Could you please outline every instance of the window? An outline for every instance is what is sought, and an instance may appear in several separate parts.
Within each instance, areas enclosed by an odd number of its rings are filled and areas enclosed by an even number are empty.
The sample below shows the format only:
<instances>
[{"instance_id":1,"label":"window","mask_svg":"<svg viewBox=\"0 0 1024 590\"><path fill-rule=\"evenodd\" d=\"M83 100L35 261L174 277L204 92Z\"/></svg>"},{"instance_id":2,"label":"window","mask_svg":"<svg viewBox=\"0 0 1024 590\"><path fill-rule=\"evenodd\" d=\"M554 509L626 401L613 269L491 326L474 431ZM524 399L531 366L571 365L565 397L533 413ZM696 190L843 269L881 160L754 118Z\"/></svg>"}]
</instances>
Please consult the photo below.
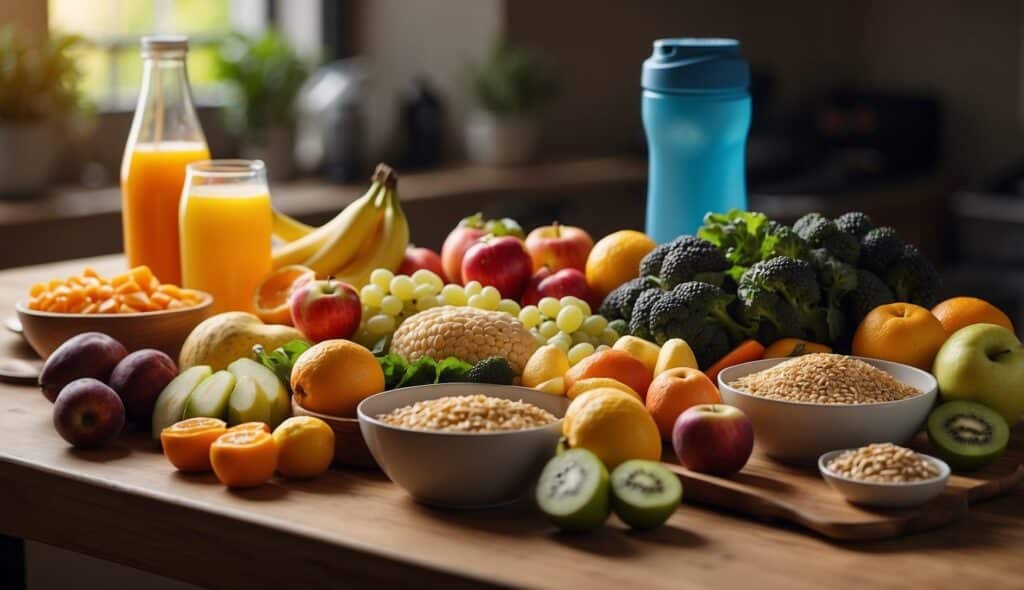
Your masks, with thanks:
<instances>
[{"instance_id":1,"label":"window","mask_svg":"<svg viewBox=\"0 0 1024 590\"><path fill-rule=\"evenodd\" d=\"M82 83L85 94L103 110L133 109L141 81L142 66L138 39L146 34L163 33L187 34L190 38L188 68L194 95L199 103L216 103L220 95L215 58L218 44L229 31L236 30L252 34L261 32L267 25L267 0L81 0L49 0L49 25L52 30L81 35L86 42L81 50Z\"/></svg>"}]
</instances>

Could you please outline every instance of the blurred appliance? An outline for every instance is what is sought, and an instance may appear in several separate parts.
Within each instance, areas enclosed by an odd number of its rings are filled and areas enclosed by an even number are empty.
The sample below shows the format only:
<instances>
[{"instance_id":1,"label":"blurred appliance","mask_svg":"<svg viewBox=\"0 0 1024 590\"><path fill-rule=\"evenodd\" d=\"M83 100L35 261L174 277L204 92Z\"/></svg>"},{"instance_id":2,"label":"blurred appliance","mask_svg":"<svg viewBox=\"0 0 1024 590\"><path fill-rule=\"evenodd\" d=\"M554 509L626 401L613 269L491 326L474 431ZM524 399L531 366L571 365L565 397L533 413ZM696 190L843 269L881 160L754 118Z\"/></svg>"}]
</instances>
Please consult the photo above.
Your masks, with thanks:
<instances>
[{"instance_id":1,"label":"blurred appliance","mask_svg":"<svg viewBox=\"0 0 1024 590\"><path fill-rule=\"evenodd\" d=\"M365 169L366 122L364 102L367 88L368 72L365 62L358 58L330 62L321 67L312 74L300 90L297 100L296 162L304 172L321 170L330 181L347 182L362 177Z\"/></svg>"},{"instance_id":2,"label":"blurred appliance","mask_svg":"<svg viewBox=\"0 0 1024 590\"><path fill-rule=\"evenodd\" d=\"M407 170L432 168L440 164L443 154L444 118L444 108L440 98L425 78L417 78L410 89L401 97L399 130L402 147L402 167Z\"/></svg>"}]
</instances>

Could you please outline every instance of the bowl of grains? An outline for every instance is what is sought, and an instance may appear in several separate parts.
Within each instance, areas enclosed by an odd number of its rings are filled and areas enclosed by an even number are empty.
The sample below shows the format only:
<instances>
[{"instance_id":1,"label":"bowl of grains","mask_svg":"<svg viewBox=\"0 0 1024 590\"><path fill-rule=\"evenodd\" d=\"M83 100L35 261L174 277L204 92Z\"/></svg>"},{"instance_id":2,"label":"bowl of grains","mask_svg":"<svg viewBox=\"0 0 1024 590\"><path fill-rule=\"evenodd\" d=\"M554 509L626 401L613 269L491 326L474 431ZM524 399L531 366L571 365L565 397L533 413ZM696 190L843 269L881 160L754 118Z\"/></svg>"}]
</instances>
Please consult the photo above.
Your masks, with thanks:
<instances>
[{"instance_id":1,"label":"bowl of grains","mask_svg":"<svg viewBox=\"0 0 1024 590\"><path fill-rule=\"evenodd\" d=\"M561 422L568 405L568 399L524 387L466 383L445 383L396 389L369 397L358 405L358 418L363 437L377 463L392 481L404 488L418 501L437 506L457 508L477 508L513 502L529 489L547 460L553 455L561 433Z\"/></svg>"},{"instance_id":2,"label":"bowl of grains","mask_svg":"<svg viewBox=\"0 0 1024 590\"><path fill-rule=\"evenodd\" d=\"M910 366L887 361L834 354L817 353L791 358L776 358L750 362L728 368L719 373L719 388L724 402L737 407L747 414L753 425L758 448L774 459L787 463L812 464L821 454L835 449L854 448L877 442L905 443L919 431L937 396L937 382L930 373Z\"/></svg>"},{"instance_id":3,"label":"bowl of grains","mask_svg":"<svg viewBox=\"0 0 1024 590\"><path fill-rule=\"evenodd\" d=\"M926 503L937 496L944 490L950 474L950 467L939 459L890 443L876 443L853 449L832 451L822 455L818 462L819 471L828 484L852 503L868 506L897 508L915 506Z\"/></svg>"}]
</instances>

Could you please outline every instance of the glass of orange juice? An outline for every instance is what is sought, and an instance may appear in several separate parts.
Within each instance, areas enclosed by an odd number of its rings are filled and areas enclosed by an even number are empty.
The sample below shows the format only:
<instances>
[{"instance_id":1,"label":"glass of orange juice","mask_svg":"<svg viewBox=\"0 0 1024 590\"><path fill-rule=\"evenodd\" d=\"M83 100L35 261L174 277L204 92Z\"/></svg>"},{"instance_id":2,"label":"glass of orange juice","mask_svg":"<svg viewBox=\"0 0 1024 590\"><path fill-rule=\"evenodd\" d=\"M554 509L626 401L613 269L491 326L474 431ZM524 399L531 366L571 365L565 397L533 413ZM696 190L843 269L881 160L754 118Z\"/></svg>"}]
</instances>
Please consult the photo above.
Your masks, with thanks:
<instances>
[{"instance_id":1,"label":"glass of orange juice","mask_svg":"<svg viewBox=\"0 0 1024 590\"><path fill-rule=\"evenodd\" d=\"M272 211L264 163L258 160L209 160L188 164L180 207L179 229L183 286L208 292L214 296L213 309L218 313L226 311L254 311L253 297L255 289L271 269Z\"/></svg>"}]
</instances>

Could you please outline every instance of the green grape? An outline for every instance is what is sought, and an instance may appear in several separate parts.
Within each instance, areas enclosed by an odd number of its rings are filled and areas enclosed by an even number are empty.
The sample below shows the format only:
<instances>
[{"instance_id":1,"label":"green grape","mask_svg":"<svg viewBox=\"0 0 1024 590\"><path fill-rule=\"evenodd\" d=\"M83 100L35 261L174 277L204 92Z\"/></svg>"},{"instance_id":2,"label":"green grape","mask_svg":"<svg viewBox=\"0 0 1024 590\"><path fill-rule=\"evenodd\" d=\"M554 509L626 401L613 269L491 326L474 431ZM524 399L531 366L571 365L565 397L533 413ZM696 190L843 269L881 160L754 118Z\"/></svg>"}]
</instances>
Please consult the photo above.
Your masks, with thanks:
<instances>
[{"instance_id":1,"label":"green grape","mask_svg":"<svg viewBox=\"0 0 1024 590\"><path fill-rule=\"evenodd\" d=\"M558 301L563 308L571 305L576 307L586 316L591 314L591 310L589 304L579 298L572 296L565 296Z\"/></svg>"},{"instance_id":2,"label":"green grape","mask_svg":"<svg viewBox=\"0 0 1024 590\"><path fill-rule=\"evenodd\" d=\"M538 303L538 307L542 314L543 314L548 318L553 319L557 317L561 307L559 300L552 297L543 297Z\"/></svg>"},{"instance_id":3,"label":"green grape","mask_svg":"<svg viewBox=\"0 0 1024 590\"><path fill-rule=\"evenodd\" d=\"M542 316L538 308L533 305L529 305L522 307L517 318L528 328L533 328L539 325L542 320Z\"/></svg>"},{"instance_id":4,"label":"green grape","mask_svg":"<svg viewBox=\"0 0 1024 590\"><path fill-rule=\"evenodd\" d=\"M367 318L365 328L368 333L377 336L381 336L389 334L394 331L396 324L395 318L391 316L383 314L377 314Z\"/></svg>"},{"instance_id":5,"label":"green grape","mask_svg":"<svg viewBox=\"0 0 1024 590\"><path fill-rule=\"evenodd\" d=\"M543 346L543 345L547 344L547 339L539 333L539 331L535 329L529 331L539 346Z\"/></svg>"},{"instance_id":6,"label":"green grape","mask_svg":"<svg viewBox=\"0 0 1024 590\"><path fill-rule=\"evenodd\" d=\"M433 287L433 295L438 293L443 289L444 284L441 278L435 273L426 269L421 269L414 272L411 278L418 285L429 285Z\"/></svg>"},{"instance_id":7,"label":"green grape","mask_svg":"<svg viewBox=\"0 0 1024 590\"><path fill-rule=\"evenodd\" d=\"M602 315L594 314L587 317L583 322L582 329L592 336L599 337L607 326L609 322Z\"/></svg>"},{"instance_id":8,"label":"green grape","mask_svg":"<svg viewBox=\"0 0 1024 590\"><path fill-rule=\"evenodd\" d=\"M569 362L574 365L588 356L589 356L595 352L595 348L592 344L586 342L577 344L570 348L567 354Z\"/></svg>"},{"instance_id":9,"label":"green grape","mask_svg":"<svg viewBox=\"0 0 1024 590\"><path fill-rule=\"evenodd\" d=\"M570 334L574 344L587 343L595 346L600 343L596 338L588 334L585 331L579 330Z\"/></svg>"},{"instance_id":10,"label":"green grape","mask_svg":"<svg viewBox=\"0 0 1024 590\"><path fill-rule=\"evenodd\" d=\"M578 330L583 323L584 315L580 308L573 305L562 307L557 316L556 321L558 329L563 332L570 334Z\"/></svg>"},{"instance_id":11,"label":"green grape","mask_svg":"<svg viewBox=\"0 0 1024 590\"><path fill-rule=\"evenodd\" d=\"M426 284L417 284L414 289L413 299L418 301L424 298L436 296L436 292L432 285Z\"/></svg>"},{"instance_id":12,"label":"green grape","mask_svg":"<svg viewBox=\"0 0 1024 590\"><path fill-rule=\"evenodd\" d=\"M549 320L545 320L540 324L538 329L540 334L546 338L550 339L560 332L559 331L555 321Z\"/></svg>"},{"instance_id":13,"label":"green grape","mask_svg":"<svg viewBox=\"0 0 1024 590\"><path fill-rule=\"evenodd\" d=\"M600 336L600 343L610 346L614 344L618 340L619 336L615 330L611 328L605 328L602 332Z\"/></svg>"},{"instance_id":14,"label":"green grape","mask_svg":"<svg viewBox=\"0 0 1024 590\"><path fill-rule=\"evenodd\" d=\"M370 278L370 282L378 287L387 294L394 275L391 271L385 268L379 268L372 271Z\"/></svg>"},{"instance_id":15,"label":"green grape","mask_svg":"<svg viewBox=\"0 0 1024 590\"><path fill-rule=\"evenodd\" d=\"M482 289L482 285L477 281L470 281L464 285L464 291L467 298L480 293Z\"/></svg>"},{"instance_id":16,"label":"green grape","mask_svg":"<svg viewBox=\"0 0 1024 590\"><path fill-rule=\"evenodd\" d=\"M390 293L403 301L410 301L414 299L415 286L411 278L405 275L398 275L393 278L390 283Z\"/></svg>"},{"instance_id":17,"label":"green grape","mask_svg":"<svg viewBox=\"0 0 1024 590\"><path fill-rule=\"evenodd\" d=\"M548 339L547 343L557 347L567 353L573 345L571 337L564 333L558 333L553 337Z\"/></svg>"},{"instance_id":18,"label":"green grape","mask_svg":"<svg viewBox=\"0 0 1024 590\"><path fill-rule=\"evenodd\" d=\"M487 310L485 298L480 294L476 294L469 297L467 302L468 306L483 310Z\"/></svg>"},{"instance_id":19,"label":"green grape","mask_svg":"<svg viewBox=\"0 0 1024 590\"><path fill-rule=\"evenodd\" d=\"M602 345L597 346L595 350L595 352L602 352L606 350L610 350L611 348L610 346L605 344L600 344Z\"/></svg>"},{"instance_id":20,"label":"green grape","mask_svg":"<svg viewBox=\"0 0 1024 590\"><path fill-rule=\"evenodd\" d=\"M362 287L360 291L360 298L363 304L373 307L380 306L381 301L385 295L385 291L378 286L372 283L370 283Z\"/></svg>"},{"instance_id":21,"label":"green grape","mask_svg":"<svg viewBox=\"0 0 1024 590\"><path fill-rule=\"evenodd\" d=\"M517 318L520 311L520 307L518 303L511 299L501 299L496 309L509 314Z\"/></svg>"},{"instance_id":22,"label":"green grape","mask_svg":"<svg viewBox=\"0 0 1024 590\"><path fill-rule=\"evenodd\" d=\"M501 295L497 288L491 286L487 286L482 288L480 295L483 299L485 309L492 310L496 310L501 301Z\"/></svg>"},{"instance_id":23,"label":"green grape","mask_svg":"<svg viewBox=\"0 0 1024 590\"><path fill-rule=\"evenodd\" d=\"M393 295L387 295L381 299L380 308L381 312L390 316L396 316L402 312L403 306L403 302L397 297Z\"/></svg>"},{"instance_id":24,"label":"green grape","mask_svg":"<svg viewBox=\"0 0 1024 590\"><path fill-rule=\"evenodd\" d=\"M441 294L446 305L459 306L457 307L465 306L467 302L467 297L462 286L455 284L449 284L442 287Z\"/></svg>"},{"instance_id":25,"label":"green grape","mask_svg":"<svg viewBox=\"0 0 1024 590\"><path fill-rule=\"evenodd\" d=\"M427 295L416 299L416 311L423 311L441 305L436 295Z\"/></svg>"}]
</instances>

